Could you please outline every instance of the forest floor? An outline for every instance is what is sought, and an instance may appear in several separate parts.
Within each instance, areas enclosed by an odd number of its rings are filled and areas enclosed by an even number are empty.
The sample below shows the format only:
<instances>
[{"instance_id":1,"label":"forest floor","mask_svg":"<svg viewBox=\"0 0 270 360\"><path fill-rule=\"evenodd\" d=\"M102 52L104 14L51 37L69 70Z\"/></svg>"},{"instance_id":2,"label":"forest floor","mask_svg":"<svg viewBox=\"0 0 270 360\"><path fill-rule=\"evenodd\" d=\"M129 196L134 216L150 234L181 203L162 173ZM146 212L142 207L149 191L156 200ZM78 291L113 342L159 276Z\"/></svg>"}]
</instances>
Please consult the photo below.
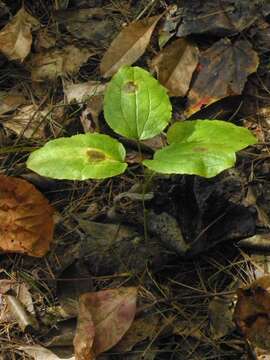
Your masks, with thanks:
<instances>
[{"instance_id":1,"label":"forest floor","mask_svg":"<svg viewBox=\"0 0 270 360\"><path fill-rule=\"evenodd\" d=\"M0 360L30 359L43 360L73 359L76 328L80 294L127 288L137 290L137 305L135 319L120 340L117 335L120 319L116 316L96 326L96 333L104 331L112 344L98 355L97 359L152 360L268 359L269 352L260 357L251 333L269 332L270 319L265 326L252 328L258 316L249 316L249 338L234 324L234 313L238 289L247 286L256 279L269 274L270 228L270 159L269 155L270 99L270 5L265 1L233 2L229 0L205 1L202 7L200 1L146 0L3 0L0 6L0 174L27 180L41 192L53 208L55 227L53 240L45 256L36 257L42 249L31 247L19 249L18 253L3 252L0 256ZM101 76L100 65L106 51L125 26L162 14L150 37L146 40L146 31L140 35L146 49L135 64L156 74L157 68L161 77L164 70L154 58L171 46L163 58L180 60L168 64L168 68L189 84L171 97L174 122L189 119L220 119L247 127L258 139L258 143L238 153L236 166L211 179L188 175L156 175L149 184L143 202L138 190L145 180L138 159L141 155L132 141L126 141L114 134L105 123L102 111L103 93L95 94L92 90L110 80ZM26 161L30 153L52 139L96 130L115 136L126 145L129 167L125 174L104 180L70 181L45 178L27 169ZM179 54L172 46L181 37L200 55L193 68L181 62L185 49ZM148 157L162 145L163 137L158 137L142 147L143 156ZM179 233L189 245L190 251L181 256L178 251ZM0 220L5 209L6 189L0 184ZM46 205L39 215L39 224L46 220ZM8 247L0 229L0 248ZM90 360L95 358L89 354L79 360ZM146 228L146 217L150 218L151 227ZM265 346L270 351L270 336ZM23 8L28 14L17 14Z\"/></svg>"}]
</instances>

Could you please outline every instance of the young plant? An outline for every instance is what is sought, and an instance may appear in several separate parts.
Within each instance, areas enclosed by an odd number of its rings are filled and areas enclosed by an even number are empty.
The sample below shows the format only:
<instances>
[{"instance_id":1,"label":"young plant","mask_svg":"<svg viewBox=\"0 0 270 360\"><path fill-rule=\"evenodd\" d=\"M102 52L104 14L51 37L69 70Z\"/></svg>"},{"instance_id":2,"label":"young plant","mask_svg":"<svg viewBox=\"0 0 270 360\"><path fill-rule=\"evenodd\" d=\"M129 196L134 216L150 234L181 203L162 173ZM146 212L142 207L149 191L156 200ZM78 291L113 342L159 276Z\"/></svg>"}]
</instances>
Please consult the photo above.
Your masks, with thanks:
<instances>
[{"instance_id":1,"label":"young plant","mask_svg":"<svg viewBox=\"0 0 270 360\"><path fill-rule=\"evenodd\" d=\"M144 166L155 172L167 174L192 174L209 178L215 176L224 170L234 166L236 159L236 152L258 142L249 130L224 121L216 120L193 120L173 123L169 128L167 134L168 145L155 153L153 159L143 161ZM169 125L172 107L165 88L146 71L138 67L123 67L111 80L105 92L104 105L104 114L107 124L118 134L137 141L149 139L159 134ZM127 167L125 160L125 149L119 141L107 135L96 133L88 133L49 141L41 148L33 152L28 158L27 167L41 175L53 178L73 180L102 179L118 175L124 172Z\"/></svg>"}]
</instances>

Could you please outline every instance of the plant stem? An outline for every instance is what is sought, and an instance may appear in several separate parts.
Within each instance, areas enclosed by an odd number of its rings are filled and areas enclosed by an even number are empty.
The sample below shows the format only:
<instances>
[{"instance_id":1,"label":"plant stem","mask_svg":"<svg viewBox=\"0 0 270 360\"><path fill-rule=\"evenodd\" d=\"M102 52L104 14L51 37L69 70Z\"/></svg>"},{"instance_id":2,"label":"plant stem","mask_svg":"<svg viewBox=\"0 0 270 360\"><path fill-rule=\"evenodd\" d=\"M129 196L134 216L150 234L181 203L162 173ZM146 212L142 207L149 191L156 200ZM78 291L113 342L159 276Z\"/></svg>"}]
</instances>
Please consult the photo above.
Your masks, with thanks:
<instances>
[{"instance_id":1,"label":"plant stem","mask_svg":"<svg viewBox=\"0 0 270 360\"><path fill-rule=\"evenodd\" d=\"M147 223L147 211L145 205L145 197L146 187L148 184L148 182L145 182L145 169L141 161L142 172L143 174L143 181L141 182L142 190L142 200L143 214L143 218L144 234L145 242L148 242L148 238ZM140 141L138 139L137 143L139 155L139 156L142 161L142 153Z\"/></svg>"}]
</instances>

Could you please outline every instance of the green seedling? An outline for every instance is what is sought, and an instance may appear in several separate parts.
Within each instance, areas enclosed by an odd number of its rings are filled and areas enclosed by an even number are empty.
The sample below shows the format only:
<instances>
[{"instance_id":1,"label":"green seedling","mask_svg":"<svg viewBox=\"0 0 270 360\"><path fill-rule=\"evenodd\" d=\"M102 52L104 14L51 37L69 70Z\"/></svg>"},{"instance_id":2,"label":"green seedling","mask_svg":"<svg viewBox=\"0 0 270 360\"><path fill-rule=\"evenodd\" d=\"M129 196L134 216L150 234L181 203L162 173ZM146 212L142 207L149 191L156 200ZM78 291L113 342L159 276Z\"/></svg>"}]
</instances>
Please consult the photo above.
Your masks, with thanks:
<instances>
[{"instance_id":1,"label":"green seedling","mask_svg":"<svg viewBox=\"0 0 270 360\"><path fill-rule=\"evenodd\" d=\"M234 166L236 159L236 152L250 145L255 144L257 140L248 129L221 120L194 120L177 122L170 126L167 132L167 139L168 145L155 153L152 160L143 160L143 165L154 172L166 174L190 174L202 176L208 178L215 176L224 170ZM111 80L105 92L104 105L104 114L107 124L119 135L139 142L156 136L169 126L171 118L171 104L165 88L153 77L146 71L138 67L123 67ZM28 158L27 167L41 175L58 179L79 180L108 178L123 173L127 167L125 160L126 153L122 144L117 140L107 135L96 133L91 134L81 134L49 141L41 148L33 152Z\"/></svg>"}]
</instances>

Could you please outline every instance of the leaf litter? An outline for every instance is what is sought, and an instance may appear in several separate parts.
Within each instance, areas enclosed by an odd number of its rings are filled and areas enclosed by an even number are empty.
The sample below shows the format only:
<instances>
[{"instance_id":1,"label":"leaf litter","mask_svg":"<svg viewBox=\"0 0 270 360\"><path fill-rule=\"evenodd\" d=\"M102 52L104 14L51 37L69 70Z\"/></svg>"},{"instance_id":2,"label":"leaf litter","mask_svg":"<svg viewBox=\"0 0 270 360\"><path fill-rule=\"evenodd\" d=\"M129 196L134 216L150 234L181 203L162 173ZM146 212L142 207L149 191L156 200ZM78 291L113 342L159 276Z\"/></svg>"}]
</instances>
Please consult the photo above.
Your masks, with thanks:
<instances>
[{"instance_id":1,"label":"leaf litter","mask_svg":"<svg viewBox=\"0 0 270 360\"><path fill-rule=\"evenodd\" d=\"M149 3L118 1L104 5L104 1L34 2L26 0L23 9L17 0L12 6L6 1L0 2L0 64L0 143L1 175L0 189L2 222L10 232L1 237L0 282L2 325L0 357L7 360L27 355L40 360L76 359L72 344L75 334L75 321L78 325L75 341L77 356L85 360L82 348L91 358L108 349L110 357L131 359L198 358L239 358L246 355L246 338L259 358L270 354L264 347L268 327L267 308L268 287L259 281L249 286L255 278L269 273L267 252L269 248L269 158L268 154L269 74L268 48L270 7L266 1L197 0L183 1L181 5L170 1ZM227 171L212 180L191 176L158 176L148 180L147 193L140 192L141 172L136 160L130 163L130 173L108 181L70 182L38 177L24 168L28 152L41 146L48 139L95 131L112 135L103 118L103 96L106 85L101 78L110 78L122 65L138 65L155 73L172 98L173 121L183 120L187 117L221 119L249 127L264 142L239 153L236 169ZM115 310L101 325L94 323L98 312L91 313L92 305L78 307L79 299L96 299L106 294L118 294L118 304L125 304L126 297L119 294L120 289L134 289L140 286L135 320L134 292L131 300L133 312L128 321L120 320ZM127 142L128 154L134 153L137 158L151 158L153 149L165 147L166 139L162 136L147 140L139 153L135 142ZM231 320L236 292L239 296L234 317L240 332L236 332ZM260 259L239 250L237 245L261 252ZM114 303L103 299L102 312ZM238 99L236 106L232 107L229 99ZM58 219L56 226L52 217L56 211ZM146 223L148 227L147 240L143 229ZM249 316L250 302L256 305ZM9 297L9 306L3 299Z\"/></svg>"}]
</instances>

